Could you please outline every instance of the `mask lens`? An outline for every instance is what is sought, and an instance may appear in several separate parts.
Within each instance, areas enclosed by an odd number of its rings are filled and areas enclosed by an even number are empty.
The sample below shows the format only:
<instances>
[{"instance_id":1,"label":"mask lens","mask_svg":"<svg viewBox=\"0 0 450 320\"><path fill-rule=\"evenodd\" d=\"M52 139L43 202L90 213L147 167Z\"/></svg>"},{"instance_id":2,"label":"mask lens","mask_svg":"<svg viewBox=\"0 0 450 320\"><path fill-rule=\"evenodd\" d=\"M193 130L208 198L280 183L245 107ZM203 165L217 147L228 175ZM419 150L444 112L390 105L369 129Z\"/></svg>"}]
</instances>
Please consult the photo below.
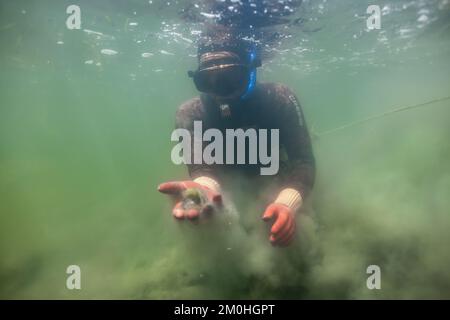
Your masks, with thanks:
<instances>
[{"instance_id":1,"label":"mask lens","mask_svg":"<svg viewBox=\"0 0 450 320\"><path fill-rule=\"evenodd\" d=\"M215 94L219 96L229 96L244 91L248 83L248 69L244 66L228 66L230 67L199 71L193 79L198 90L202 92Z\"/></svg>"}]
</instances>

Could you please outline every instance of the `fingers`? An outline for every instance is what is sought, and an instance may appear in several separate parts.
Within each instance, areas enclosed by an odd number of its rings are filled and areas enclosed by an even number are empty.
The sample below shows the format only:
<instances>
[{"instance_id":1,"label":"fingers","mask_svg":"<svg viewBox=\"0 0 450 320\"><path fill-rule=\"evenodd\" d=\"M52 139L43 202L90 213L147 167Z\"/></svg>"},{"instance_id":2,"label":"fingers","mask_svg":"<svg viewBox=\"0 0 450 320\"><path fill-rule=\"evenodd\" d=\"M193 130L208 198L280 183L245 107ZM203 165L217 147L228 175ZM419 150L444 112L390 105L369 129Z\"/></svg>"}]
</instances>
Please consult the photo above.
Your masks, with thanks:
<instances>
[{"instance_id":1,"label":"fingers","mask_svg":"<svg viewBox=\"0 0 450 320\"><path fill-rule=\"evenodd\" d=\"M292 222L288 228L283 232L279 234L274 236L274 238L272 242L273 245L278 246L287 246L293 241L296 230L296 225L294 220L292 218Z\"/></svg>"},{"instance_id":2,"label":"fingers","mask_svg":"<svg viewBox=\"0 0 450 320\"><path fill-rule=\"evenodd\" d=\"M277 237L278 237L284 234L291 228L294 221L292 217L288 214L287 214L281 213L283 214L279 214L279 217L276 222L272 227L271 230L271 234L273 234Z\"/></svg>"},{"instance_id":3,"label":"fingers","mask_svg":"<svg viewBox=\"0 0 450 320\"><path fill-rule=\"evenodd\" d=\"M187 210L186 211L186 218L190 220L195 220L199 218L200 214L199 210L195 209L189 209Z\"/></svg>"},{"instance_id":4,"label":"fingers","mask_svg":"<svg viewBox=\"0 0 450 320\"><path fill-rule=\"evenodd\" d=\"M262 218L264 221L268 221L272 219L275 215L276 211L276 207L271 205L266 209L266 210L263 215L263 218Z\"/></svg>"},{"instance_id":5,"label":"fingers","mask_svg":"<svg viewBox=\"0 0 450 320\"><path fill-rule=\"evenodd\" d=\"M173 216L177 219L183 220L185 217L184 211L186 211L182 208L182 204L183 203L180 202L176 203L172 211Z\"/></svg>"},{"instance_id":6,"label":"fingers","mask_svg":"<svg viewBox=\"0 0 450 320\"><path fill-rule=\"evenodd\" d=\"M193 221L197 220L199 218L200 214L199 210L193 209L184 210L182 206L182 202L177 202L174 207L172 211L173 216L178 220L182 220L187 219Z\"/></svg>"},{"instance_id":7,"label":"fingers","mask_svg":"<svg viewBox=\"0 0 450 320\"><path fill-rule=\"evenodd\" d=\"M289 222L291 217L290 214L281 209L278 209L277 219L276 220L271 229L271 233L273 234L277 234L284 229Z\"/></svg>"},{"instance_id":8,"label":"fingers","mask_svg":"<svg viewBox=\"0 0 450 320\"><path fill-rule=\"evenodd\" d=\"M275 217L275 221L271 228L269 240L275 246L287 246L293 241L296 230L296 226L295 219L289 209L278 206L272 206L272 205L267 208L265 214L264 212L263 219L267 221Z\"/></svg>"},{"instance_id":9,"label":"fingers","mask_svg":"<svg viewBox=\"0 0 450 320\"><path fill-rule=\"evenodd\" d=\"M272 245L274 246L278 246L282 247L289 246L293 240L295 235L295 227L291 227L289 231L287 233L277 236L276 236L272 234L269 239Z\"/></svg>"},{"instance_id":10,"label":"fingers","mask_svg":"<svg viewBox=\"0 0 450 320\"><path fill-rule=\"evenodd\" d=\"M293 218L292 217L288 217L287 221L281 229L276 233L271 232L271 241L273 245L281 245L284 243L288 243L290 239L293 235L293 231L295 231L295 222Z\"/></svg>"},{"instance_id":11,"label":"fingers","mask_svg":"<svg viewBox=\"0 0 450 320\"><path fill-rule=\"evenodd\" d=\"M158 186L158 191L162 193L172 195L176 195L180 193L187 188L183 182L173 181L171 182L167 182L163 183Z\"/></svg>"}]
</instances>

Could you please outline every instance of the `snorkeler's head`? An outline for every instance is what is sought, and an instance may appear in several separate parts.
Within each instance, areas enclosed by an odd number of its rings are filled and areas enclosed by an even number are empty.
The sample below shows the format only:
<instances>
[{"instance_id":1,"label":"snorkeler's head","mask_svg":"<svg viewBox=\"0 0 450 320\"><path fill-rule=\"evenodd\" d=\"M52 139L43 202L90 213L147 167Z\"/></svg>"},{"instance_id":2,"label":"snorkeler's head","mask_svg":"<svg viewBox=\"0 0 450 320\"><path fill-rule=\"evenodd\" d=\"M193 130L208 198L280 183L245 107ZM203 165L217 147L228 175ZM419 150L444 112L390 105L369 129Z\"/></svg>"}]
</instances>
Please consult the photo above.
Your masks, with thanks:
<instances>
[{"instance_id":1,"label":"snorkeler's head","mask_svg":"<svg viewBox=\"0 0 450 320\"><path fill-rule=\"evenodd\" d=\"M229 37L207 37L199 44L198 51L198 59L199 65L197 71L190 71L188 76L192 77L197 89L201 92L215 96L222 99L244 99L252 93L256 83L256 68L261 66L261 62L257 56L256 48L250 41Z\"/></svg>"}]
</instances>

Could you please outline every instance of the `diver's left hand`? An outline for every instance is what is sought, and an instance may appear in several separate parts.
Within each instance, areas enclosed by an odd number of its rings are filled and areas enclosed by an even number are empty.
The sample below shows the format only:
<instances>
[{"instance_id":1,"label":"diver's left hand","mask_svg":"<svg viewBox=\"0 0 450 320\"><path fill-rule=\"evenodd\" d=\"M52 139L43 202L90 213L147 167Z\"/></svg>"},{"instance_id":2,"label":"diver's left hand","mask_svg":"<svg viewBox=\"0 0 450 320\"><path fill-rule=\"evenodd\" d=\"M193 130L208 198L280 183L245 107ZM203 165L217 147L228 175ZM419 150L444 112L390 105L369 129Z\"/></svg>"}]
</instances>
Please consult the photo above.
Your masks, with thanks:
<instances>
[{"instance_id":1,"label":"diver's left hand","mask_svg":"<svg viewBox=\"0 0 450 320\"><path fill-rule=\"evenodd\" d=\"M267 208L264 213L263 218L264 221L274 221L270 231L270 237L269 239L273 246L289 246L294 238L296 230L295 214L294 210L283 204L277 203L271 203Z\"/></svg>"}]
</instances>

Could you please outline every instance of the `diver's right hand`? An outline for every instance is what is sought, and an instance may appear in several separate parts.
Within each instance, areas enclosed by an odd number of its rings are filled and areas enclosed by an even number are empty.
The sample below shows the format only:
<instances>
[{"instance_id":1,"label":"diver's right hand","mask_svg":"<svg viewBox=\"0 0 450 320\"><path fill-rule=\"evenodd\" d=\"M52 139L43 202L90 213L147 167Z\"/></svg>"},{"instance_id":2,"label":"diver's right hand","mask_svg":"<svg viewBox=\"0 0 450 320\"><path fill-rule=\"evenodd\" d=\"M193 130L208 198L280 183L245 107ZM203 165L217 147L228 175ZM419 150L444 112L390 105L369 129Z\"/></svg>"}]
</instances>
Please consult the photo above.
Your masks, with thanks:
<instances>
[{"instance_id":1,"label":"diver's right hand","mask_svg":"<svg viewBox=\"0 0 450 320\"><path fill-rule=\"evenodd\" d=\"M206 214L207 215L213 213L216 208L220 208L222 205L222 195L217 191L209 187L193 181L188 180L186 181L174 181L162 183L158 187L159 192L170 195L174 199L175 203L172 212L173 216L178 219L183 220L183 219L196 220L202 215ZM196 189L206 198L205 201L198 206L193 208L185 208L183 204L184 198L184 191L189 189Z\"/></svg>"}]
</instances>

